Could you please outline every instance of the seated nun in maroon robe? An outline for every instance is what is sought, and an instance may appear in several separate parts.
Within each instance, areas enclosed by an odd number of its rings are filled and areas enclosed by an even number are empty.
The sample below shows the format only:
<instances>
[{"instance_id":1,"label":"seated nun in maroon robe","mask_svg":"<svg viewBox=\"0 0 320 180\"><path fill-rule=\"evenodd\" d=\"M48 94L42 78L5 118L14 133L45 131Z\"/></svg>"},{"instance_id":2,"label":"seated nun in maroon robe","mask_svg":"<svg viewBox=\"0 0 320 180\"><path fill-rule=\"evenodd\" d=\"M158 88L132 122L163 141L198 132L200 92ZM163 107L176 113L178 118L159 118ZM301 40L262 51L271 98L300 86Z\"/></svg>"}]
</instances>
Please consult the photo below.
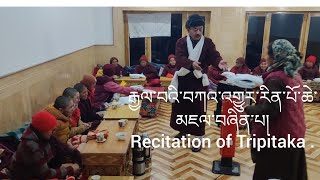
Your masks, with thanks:
<instances>
[{"instance_id":1,"label":"seated nun in maroon robe","mask_svg":"<svg viewBox=\"0 0 320 180\"><path fill-rule=\"evenodd\" d=\"M135 68L134 73L139 74L143 73L146 77L147 82L146 86L160 86L160 78L156 69L156 68L151 65L148 61L147 57L144 55L142 55L139 61L140 61L140 65Z\"/></svg>"},{"instance_id":2,"label":"seated nun in maroon robe","mask_svg":"<svg viewBox=\"0 0 320 180\"><path fill-rule=\"evenodd\" d=\"M94 96L95 90L96 80L95 76L94 76L90 74L86 74L82 77L84 78L79 82L83 84L87 87L88 91L88 98L90 101L91 105L95 104L94 103Z\"/></svg>"},{"instance_id":3,"label":"seated nun in maroon robe","mask_svg":"<svg viewBox=\"0 0 320 180\"><path fill-rule=\"evenodd\" d=\"M103 68L103 74L105 75L97 77L96 89L95 94L95 101L96 105L94 106L101 106L106 102L111 102L112 99L115 92L116 93L130 95L130 93L138 90L134 88L122 86L116 83L112 77L114 76L114 69L113 65L109 64L105 64ZM139 90L140 93L142 91L140 90Z\"/></svg>"},{"instance_id":4,"label":"seated nun in maroon robe","mask_svg":"<svg viewBox=\"0 0 320 180\"><path fill-rule=\"evenodd\" d=\"M306 60L306 61L303 67L298 71L301 76L303 80L312 80L316 78L319 78L319 70L317 66L315 65L316 61L316 57L314 56L309 56Z\"/></svg>"},{"instance_id":5,"label":"seated nun in maroon robe","mask_svg":"<svg viewBox=\"0 0 320 180\"><path fill-rule=\"evenodd\" d=\"M243 57L239 57L238 59L237 57L236 64L236 65L229 71L234 73L237 74L250 74L250 70L246 64L245 63L245 59Z\"/></svg>"},{"instance_id":6,"label":"seated nun in maroon robe","mask_svg":"<svg viewBox=\"0 0 320 180\"><path fill-rule=\"evenodd\" d=\"M125 76L127 75L125 71L122 66L117 63L119 62L118 59L115 57L111 57L110 60L110 65L111 63L114 67L115 73L116 76L120 76L121 75Z\"/></svg>"},{"instance_id":7,"label":"seated nun in maroon robe","mask_svg":"<svg viewBox=\"0 0 320 180\"><path fill-rule=\"evenodd\" d=\"M262 58L260 61L259 67L258 65L256 68L255 67L252 73L253 75L262 76L262 74L266 72L267 64L266 59Z\"/></svg>"},{"instance_id":8,"label":"seated nun in maroon robe","mask_svg":"<svg viewBox=\"0 0 320 180\"><path fill-rule=\"evenodd\" d=\"M169 64L168 64L165 66L161 76L171 78L173 78L174 73L177 71L175 55L171 54L168 57Z\"/></svg>"}]
</instances>

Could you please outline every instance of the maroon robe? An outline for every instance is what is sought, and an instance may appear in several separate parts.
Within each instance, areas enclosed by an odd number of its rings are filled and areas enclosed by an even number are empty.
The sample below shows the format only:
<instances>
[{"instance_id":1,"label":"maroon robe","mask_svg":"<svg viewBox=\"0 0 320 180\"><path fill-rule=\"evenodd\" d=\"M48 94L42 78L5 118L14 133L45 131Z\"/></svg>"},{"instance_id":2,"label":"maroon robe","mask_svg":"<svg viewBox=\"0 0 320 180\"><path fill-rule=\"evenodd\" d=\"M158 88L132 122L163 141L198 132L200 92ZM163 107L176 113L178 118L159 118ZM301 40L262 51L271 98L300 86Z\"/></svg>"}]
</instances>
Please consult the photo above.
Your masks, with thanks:
<instances>
[{"instance_id":1,"label":"maroon robe","mask_svg":"<svg viewBox=\"0 0 320 180\"><path fill-rule=\"evenodd\" d=\"M219 85L219 81L227 79L226 78L226 77L221 75L224 71L219 68L215 67L209 67L208 73L208 77L213 83L217 85L218 83Z\"/></svg>"},{"instance_id":2,"label":"maroon robe","mask_svg":"<svg viewBox=\"0 0 320 180\"><path fill-rule=\"evenodd\" d=\"M164 68L164 69L161 76L165 77L166 76L168 75L166 74L170 74L174 75L177 70L176 66L173 66L169 64L167 64Z\"/></svg>"},{"instance_id":3,"label":"maroon robe","mask_svg":"<svg viewBox=\"0 0 320 180\"><path fill-rule=\"evenodd\" d=\"M88 98L90 101L92 106L94 106L95 96L95 88L90 88L92 89L88 89Z\"/></svg>"},{"instance_id":4,"label":"maroon robe","mask_svg":"<svg viewBox=\"0 0 320 180\"><path fill-rule=\"evenodd\" d=\"M178 96L179 104L177 101L172 104L172 111L170 123L170 126L174 129L183 133L199 136L205 135L205 122L200 123L199 117L206 114L205 109L204 103L205 100L198 98L194 98L193 102L187 99L183 98L184 93L180 94L180 92L184 92L186 91L190 92L201 91L207 91L208 86L204 87L202 84L202 78L197 79L194 75L192 71L194 70L192 65L193 61L187 58L189 57L188 51L186 37L183 37L178 40L176 44L176 59L178 68L183 67L191 71L190 73L185 76L179 76L178 79L179 86L178 87ZM208 66L212 65L216 68L221 59L220 53L217 51L214 44L210 38L205 38L204 43L200 57L199 61L204 73L208 72ZM197 121L191 121L198 124L199 126L192 124L186 125L182 123L180 124L176 123L177 115L198 115ZM195 46L198 41L193 41L193 47Z\"/></svg>"},{"instance_id":5,"label":"maroon robe","mask_svg":"<svg viewBox=\"0 0 320 180\"><path fill-rule=\"evenodd\" d=\"M109 92L105 91L104 86L105 83L112 81L114 81L114 80L106 75L102 76L97 77L97 81L95 89L95 107L98 108L98 107L100 108L104 103L105 102L110 102L112 98L114 93L113 92Z\"/></svg>"},{"instance_id":6,"label":"maroon robe","mask_svg":"<svg viewBox=\"0 0 320 180\"><path fill-rule=\"evenodd\" d=\"M115 71L115 75L120 76L121 75L126 76L126 73L122 66L118 64L114 69Z\"/></svg>"},{"instance_id":7,"label":"maroon robe","mask_svg":"<svg viewBox=\"0 0 320 180\"><path fill-rule=\"evenodd\" d=\"M239 68L235 66L229 71L232 72L236 74L250 74L250 69L246 66L248 65L243 64L243 66Z\"/></svg>"},{"instance_id":8,"label":"maroon robe","mask_svg":"<svg viewBox=\"0 0 320 180\"><path fill-rule=\"evenodd\" d=\"M85 99L80 99L80 101L78 105L79 109L80 109L81 121L88 123L88 122L92 122L96 120L102 120L102 117L101 117L95 113L98 111L99 111L99 109L95 109L91 104L90 100L89 99L83 100Z\"/></svg>"},{"instance_id":9,"label":"maroon robe","mask_svg":"<svg viewBox=\"0 0 320 180\"><path fill-rule=\"evenodd\" d=\"M146 77L147 81L149 82L154 79L158 79L159 77L157 70L157 69L150 64L149 63L144 67L140 65L135 68L134 73L139 74L143 73Z\"/></svg>"},{"instance_id":10,"label":"maroon robe","mask_svg":"<svg viewBox=\"0 0 320 180\"><path fill-rule=\"evenodd\" d=\"M296 138L304 138L305 136L306 129L303 104L302 100L303 92L303 83L299 74L293 77L289 77L282 69L274 69L276 70L271 70L263 74L264 84L270 93L267 93L267 99L271 99L271 92L288 92L292 94L294 93L285 86L294 87L300 87L294 90L296 94L296 102L286 97L286 95L279 95L280 99L278 103L275 101L270 103L265 99L258 99L256 106L247 106L244 111L249 115L269 115L269 132L270 136L267 135L267 126L261 124L261 123L253 121L250 122L251 134L255 134L257 138L262 138L266 140L274 135L277 139L282 138L287 138L288 134L290 134L291 139ZM274 178L296 180L307 180L307 173L305 153L304 148L295 148L292 146L289 148L274 148L272 146L263 148L258 152L256 148L252 148L252 156L255 161L255 165L253 179L258 179L256 180ZM293 145L297 143L297 141L293 141ZM279 102L281 103L281 113L280 111L280 107Z\"/></svg>"},{"instance_id":11,"label":"maroon robe","mask_svg":"<svg viewBox=\"0 0 320 180\"><path fill-rule=\"evenodd\" d=\"M320 76L319 69L315 65L311 68L309 68L305 65L298 71L301 76L303 80L313 80L315 78L319 78Z\"/></svg>"},{"instance_id":12,"label":"maroon robe","mask_svg":"<svg viewBox=\"0 0 320 180\"><path fill-rule=\"evenodd\" d=\"M262 76L264 72L265 74L266 70L261 69L260 66L258 66L255 68L254 69L252 73L254 75Z\"/></svg>"}]
</instances>

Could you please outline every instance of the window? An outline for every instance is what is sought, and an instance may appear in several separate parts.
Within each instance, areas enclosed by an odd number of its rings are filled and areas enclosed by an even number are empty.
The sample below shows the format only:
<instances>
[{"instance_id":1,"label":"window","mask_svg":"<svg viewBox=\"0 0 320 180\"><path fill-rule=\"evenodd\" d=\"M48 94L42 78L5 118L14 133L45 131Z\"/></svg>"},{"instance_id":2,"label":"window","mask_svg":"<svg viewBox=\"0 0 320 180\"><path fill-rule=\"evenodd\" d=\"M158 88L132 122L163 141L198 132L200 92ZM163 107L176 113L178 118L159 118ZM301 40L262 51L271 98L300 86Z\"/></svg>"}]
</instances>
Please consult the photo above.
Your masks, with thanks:
<instances>
[{"instance_id":1,"label":"window","mask_svg":"<svg viewBox=\"0 0 320 180\"><path fill-rule=\"evenodd\" d=\"M175 49L176 41L182 37L182 27L184 28L184 25L182 25L182 14L172 14L171 17L171 37L152 37L151 40L151 56L152 62L160 64L167 64L168 62L167 58L169 54L175 54ZM203 34L205 34L205 25L203 29ZM203 19L205 22L205 16L201 16Z\"/></svg>"},{"instance_id":2,"label":"window","mask_svg":"<svg viewBox=\"0 0 320 180\"><path fill-rule=\"evenodd\" d=\"M320 58L320 51L316 51L320 48L320 37L317 35L320 34L320 13L314 12L254 12L247 12L246 25L247 23L246 39L244 43L247 43L244 47L246 52L246 62L250 68L257 65L257 61L259 54L262 57L266 57L267 53L267 48L270 43L278 39L286 39L291 42L293 46L295 46L296 50L300 52L302 56L302 62L308 55L312 54L319 58ZM252 43L256 45L252 46Z\"/></svg>"},{"instance_id":3,"label":"window","mask_svg":"<svg viewBox=\"0 0 320 180\"><path fill-rule=\"evenodd\" d=\"M167 58L169 54L175 54L175 48L176 42L180 37L181 39L182 29L182 14L172 14L171 17L171 37L152 37L151 40L151 50L152 62L162 64L167 64L168 62Z\"/></svg>"},{"instance_id":4,"label":"window","mask_svg":"<svg viewBox=\"0 0 320 180\"><path fill-rule=\"evenodd\" d=\"M265 16L249 16L248 19L248 27L247 36L246 55L246 62L247 66L251 69L253 69L258 66L262 55L262 50L264 33L265 21Z\"/></svg>"},{"instance_id":5,"label":"window","mask_svg":"<svg viewBox=\"0 0 320 180\"><path fill-rule=\"evenodd\" d=\"M306 57L313 55L317 57L317 61L319 62L320 54L320 16L314 16L316 17L311 17L310 21L310 25L309 30L306 54Z\"/></svg>"},{"instance_id":6,"label":"window","mask_svg":"<svg viewBox=\"0 0 320 180\"><path fill-rule=\"evenodd\" d=\"M135 65L139 64L139 60L141 56L145 54L145 38L129 38L130 40L130 63L131 65Z\"/></svg>"},{"instance_id":7,"label":"window","mask_svg":"<svg viewBox=\"0 0 320 180\"><path fill-rule=\"evenodd\" d=\"M168 64L167 58L169 54L175 54L175 49L176 41L183 36L187 35L185 28L185 23L189 15L196 13L200 15L205 21L204 31L203 33L205 36L209 36L208 32L210 31L210 26L208 26L210 23L210 11L202 12L171 12L171 37L156 37L134 38L130 38L129 33L128 14L138 13L139 14L144 13L148 14L154 12L140 12L142 11L136 12L128 11L124 13L125 37L125 64L130 66L134 65L139 64L139 59L141 55L145 54L152 62L160 64Z\"/></svg>"},{"instance_id":8,"label":"window","mask_svg":"<svg viewBox=\"0 0 320 180\"><path fill-rule=\"evenodd\" d=\"M278 13L276 14L272 14L271 20L270 37L269 42L272 42L277 39L286 39L291 42L293 46L295 46L297 50L299 50L299 46L301 31L301 29L303 21L304 14L292 14Z\"/></svg>"}]
</instances>

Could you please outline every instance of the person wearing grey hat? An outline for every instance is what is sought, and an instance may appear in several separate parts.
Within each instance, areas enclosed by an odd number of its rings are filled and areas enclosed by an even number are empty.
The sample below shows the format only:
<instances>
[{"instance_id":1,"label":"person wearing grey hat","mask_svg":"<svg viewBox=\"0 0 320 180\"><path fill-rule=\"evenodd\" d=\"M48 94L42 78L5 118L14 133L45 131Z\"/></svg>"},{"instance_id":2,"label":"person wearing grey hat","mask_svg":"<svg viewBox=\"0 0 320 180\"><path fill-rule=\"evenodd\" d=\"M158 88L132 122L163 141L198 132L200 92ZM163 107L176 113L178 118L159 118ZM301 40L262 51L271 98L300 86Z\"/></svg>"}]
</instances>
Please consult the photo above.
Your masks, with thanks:
<instances>
[{"instance_id":1,"label":"person wearing grey hat","mask_svg":"<svg viewBox=\"0 0 320 180\"><path fill-rule=\"evenodd\" d=\"M192 92L194 93L198 91L206 92L209 84L208 76L207 75L208 67L211 65L218 68L218 64L222 58L216 49L215 45L211 39L203 36L203 33L205 22L197 13L189 16L185 26L188 32L188 35L179 39L176 44L176 57L177 69L181 69L176 72L172 80L171 85L179 92L177 95L177 100L170 101L172 102L172 111L170 123L171 127L180 132L174 137L181 138L187 134L190 134L195 136L201 140L205 133L205 122L200 122L200 116L207 114L206 113L206 98L199 97L194 98L193 102L184 98L184 92ZM177 123L181 114L183 117L196 115L197 117L195 121L191 124ZM199 152L203 145L201 144L192 148L192 152Z\"/></svg>"}]
</instances>

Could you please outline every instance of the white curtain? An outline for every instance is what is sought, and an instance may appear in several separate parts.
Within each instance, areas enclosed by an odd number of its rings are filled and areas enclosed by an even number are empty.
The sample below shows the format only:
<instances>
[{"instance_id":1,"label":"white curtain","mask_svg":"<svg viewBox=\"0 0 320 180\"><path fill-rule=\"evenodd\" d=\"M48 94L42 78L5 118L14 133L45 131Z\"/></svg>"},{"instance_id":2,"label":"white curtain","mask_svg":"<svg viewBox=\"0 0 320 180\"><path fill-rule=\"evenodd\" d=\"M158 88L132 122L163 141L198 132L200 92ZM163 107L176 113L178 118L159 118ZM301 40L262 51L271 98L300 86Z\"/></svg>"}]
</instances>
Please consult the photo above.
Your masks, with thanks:
<instances>
[{"instance_id":1,"label":"white curtain","mask_svg":"<svg viewBox=\"0 0 320 180\"><path fill-rule=\"evenodd\" d=\"M164 37L170 37L171 35L171 14L169 13L153 13L151 14L128 14L128 16L129 34L130 38L151 37L159 36Z\"/></svg>"}]
</instances>

